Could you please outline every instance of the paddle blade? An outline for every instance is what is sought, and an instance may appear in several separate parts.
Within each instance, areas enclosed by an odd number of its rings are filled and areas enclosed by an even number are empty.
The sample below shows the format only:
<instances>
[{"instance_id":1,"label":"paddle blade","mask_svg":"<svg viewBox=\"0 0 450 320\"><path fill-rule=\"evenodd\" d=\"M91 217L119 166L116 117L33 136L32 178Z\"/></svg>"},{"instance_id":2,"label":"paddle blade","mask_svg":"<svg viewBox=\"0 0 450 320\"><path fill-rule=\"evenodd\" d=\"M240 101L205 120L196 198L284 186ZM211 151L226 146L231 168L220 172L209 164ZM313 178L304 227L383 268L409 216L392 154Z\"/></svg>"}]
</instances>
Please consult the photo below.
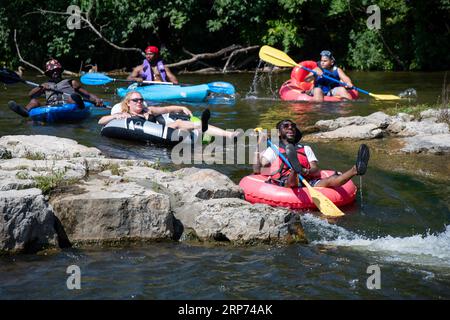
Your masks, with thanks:
<instances>
[{"instance_id":1,"label":"paddle blade","mask_svg":"<svg viewBox=\"0 0 450 320\"><path fill-rule=\"evenodd\" d=\"M100 73L87 73L80 78L81 83L85 84L86 85L103 85L111 82L115 80L104 74Z\"/></svg>"},{"instance_id":2,"label":"paddle blade","mask_svg":"<svg viewBox=\"0 0 450 320\"><path fill-rule=\"evenodd\" d=\"M306 180L303 180L303 182L307 188L314 203L321 212L322 213L327 216L337 217L346 215L333 203L333 202L320 192L312 187Z\"/></svg>"},{"instance_id":3,"label":"paddle blade","mask_svg":"<svg viewBox=\"0 0 450 320\"><path fill-rule=\"evenodd\" d=\"M6 68L0 68L0 81L6 84L12 84L20 82L24 82L24 80L18 75L13 71Z\"/></svg>"},{"instance_id":4,"label":"paddle blade","mask_svg":"<svg viewBox=\"0 0 450 320\"><path fill-rule=\"evenodd\" d=\"M376 94L370 93L370 97L371 96L378 100L399 100L402 99L398 96L389 94Z\"/></svg>"},{"instance_id":5,"label":"paddle blade","mask_svg":"<svg viewBox=\"0 0 450 320\"><path fill-rule=\"evenodd\" d=\"M260 59L276 66L285 67L294 67L298 64L285 53L279 50L269 46L265 45L260 49L259 54Z\"/></svg>"},{"instance_id":6,"label":"paddle blade","mask_svg":"<svg viewBox=\"0 0 450 320\"><path fill-rule=\"evenodd\" d=\"M218 81L216 82L208 83L208 87L211 92L221 94L231 95L235 94L235 90L234 86L231 83Z\"/></svg>"}]
</instances>

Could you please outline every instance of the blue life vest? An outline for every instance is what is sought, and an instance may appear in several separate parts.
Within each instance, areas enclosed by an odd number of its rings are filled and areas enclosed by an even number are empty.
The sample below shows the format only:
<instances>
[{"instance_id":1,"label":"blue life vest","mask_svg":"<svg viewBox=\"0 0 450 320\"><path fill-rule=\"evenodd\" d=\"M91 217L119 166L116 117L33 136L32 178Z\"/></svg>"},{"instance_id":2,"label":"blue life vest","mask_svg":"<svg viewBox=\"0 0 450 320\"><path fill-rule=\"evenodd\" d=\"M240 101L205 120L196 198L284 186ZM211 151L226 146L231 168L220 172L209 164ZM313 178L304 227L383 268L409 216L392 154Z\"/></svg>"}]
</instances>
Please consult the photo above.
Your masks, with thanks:
<instances>
[{"instance_id":1,"label":"blue life vest","mask_svg":"<svg viewBox=\"0 0 450 320\"><path fill-rule=\"evenodd\" d=\"M314 83L314 87L318 87L322 89L324 95L326 95L334 88L340 86L338 83L332 81L327 79L322 76L321 76L316 79ZM338 69L335 65L331 71L319 67L323 73L325 75L329 77L333 78L337 80L341 80L338 73Z\"/></svg>"},{"instance_id":2,"label":"blue life vest","mask_svg":"<svg viewBox=\"0 0 450 320\"><path fill-rule=\"evenodd\" d=\"M151 66L147 59L146 58L143 62L143 70L140 74L140 77L145 81L155 81ZM161 76L161 78L163 82L167 82L167 78L165 69L163 61L159 59L156 64L156 66Z\"/></svg>"}]
</instances>

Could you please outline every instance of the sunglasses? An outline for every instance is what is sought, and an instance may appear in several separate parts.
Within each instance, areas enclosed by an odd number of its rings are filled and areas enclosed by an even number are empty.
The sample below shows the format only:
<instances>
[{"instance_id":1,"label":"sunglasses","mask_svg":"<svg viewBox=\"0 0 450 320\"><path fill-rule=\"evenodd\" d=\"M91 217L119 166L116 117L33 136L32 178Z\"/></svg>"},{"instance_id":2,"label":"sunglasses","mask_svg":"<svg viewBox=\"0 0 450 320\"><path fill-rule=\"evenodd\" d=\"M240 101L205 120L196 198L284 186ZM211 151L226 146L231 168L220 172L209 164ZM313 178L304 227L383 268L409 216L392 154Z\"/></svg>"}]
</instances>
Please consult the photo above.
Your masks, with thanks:
<instances>
[{"instance_id":1,"label":"sunglasses","mask_svg":"<svg viewBox=\"0 0 450 320\"><path fill-rule=\"evenodd\" d=\"M320 56L324 56L331 57L332 55L332 53L330 51L326 50L322 51L320 54Z\"/></svg>"},{"instance_id":2,"label":"sunglasses","mask_svg":"<svg viewBox=\"0 0 450 320\"><path fill-rule=\"evenodd\" d=\"M281 128L286 129L290 127L294 129L298 128L297 127L296 124L292 123L283 123L282 125L281 123Z\"/></svg>"},{"instance_id":3,"label":"sunglasses","mask_svg":"<svg viewBox=\"0 0 450 320\"><path fill-rule=\"evenodd\" d=\"M132 101L136 103L140 102L141 103L145 102L144 101L144 99L142 98L133 98L135 99L130 99L130 101Z\"/></svg>"}]
</instances>

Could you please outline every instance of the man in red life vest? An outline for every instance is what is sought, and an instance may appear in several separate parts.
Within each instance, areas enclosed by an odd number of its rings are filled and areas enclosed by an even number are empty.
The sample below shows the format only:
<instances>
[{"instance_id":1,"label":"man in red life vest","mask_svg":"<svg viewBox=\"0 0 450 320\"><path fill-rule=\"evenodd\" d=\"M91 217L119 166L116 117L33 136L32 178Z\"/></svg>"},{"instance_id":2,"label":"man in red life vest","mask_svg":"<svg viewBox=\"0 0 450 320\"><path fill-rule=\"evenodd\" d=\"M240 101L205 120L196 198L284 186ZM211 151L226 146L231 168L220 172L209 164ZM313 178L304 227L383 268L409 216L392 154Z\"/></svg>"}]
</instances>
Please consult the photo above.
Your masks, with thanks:
<instances>
[{"instance_id":1,"label":"man in red life vest","mask_svg":"<svg viewBox=\"0 0 450 320\"><path fill-rule=\"evenodd\" d=\"M171 82L178 85L178 81L176 77L164 63L162 59L159 56L159 49L154 46L148 46L145 50L146 57L141 65L134 68L132 72L126 79L131 80L138 82L146 81L150 81Z\"/></svg>"},{"instance_id":2,"label":"man in red life vest","mask_svg":"<svg viewBox=\"0 0 450 320\"><path fill-rule=\"evenodd\" d=\"M360 147L358 153L356 164L344 173L336 172L332 176L325 178L320 178L320 170L318 166L318 161L314 153L310 147L299 143L303 135L292 120L282 120L276 126L279 132L279 142L280 140L279 152L286 156L294 170L290 169L272 148L267 148L262 154L257 153L257 163L254 167L254 173L260 173L260 166L270 168L270 180L275 183L287 187L299 187L298 171L313 187L337 187L344 184L353 177L357 175L364 175L366 171L370 155L368 147L363 143ZM260 143L266 137L262 134L259 139Z\"/></svg>"}]
</instances>

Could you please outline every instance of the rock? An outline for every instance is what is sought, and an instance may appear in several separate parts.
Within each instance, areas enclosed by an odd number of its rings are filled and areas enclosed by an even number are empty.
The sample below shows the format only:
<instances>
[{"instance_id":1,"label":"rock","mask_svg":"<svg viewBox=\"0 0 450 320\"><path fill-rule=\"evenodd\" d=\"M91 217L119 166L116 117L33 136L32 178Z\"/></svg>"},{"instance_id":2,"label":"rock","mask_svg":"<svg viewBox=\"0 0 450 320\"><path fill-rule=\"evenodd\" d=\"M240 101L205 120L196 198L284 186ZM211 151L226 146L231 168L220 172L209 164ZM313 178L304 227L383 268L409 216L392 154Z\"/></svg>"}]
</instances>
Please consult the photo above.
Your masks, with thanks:
<instances>
[{"instance_id":1,"label":"rock","mask_svg":"<svg viewBox=\"0 0 450 320\"><path fill-rule=\"evenodd\" d=\"M145 179L150 182L158 186L162 192L170 195L174 205L195 201L202 199L204 200L218 198L236 198L244 197L241 188L235 184L226 176L216 171L211 169L187 168L181 169L172 173L167 172L163 172L150 168L131 167L129 168L124 168L123 178L132 181L137 181Z\"/></svg>"},{"instance_id":2,"label":"rock","mask_svg":"<svg viewBox=\"0 0 450 320\"><path fill-rule=\"evenodd\" d=\"M364 123L367 124L373 124L378 128L384 129L388 127L388 126L392 121L391 117L386 114L382 112L375 112L366 117Z\"/></svg>"},{"instance_id":3,"label":"rock","mask_svg":"<svg viewBox=\"0 0 450 320\"><path fill-rule=\"evenodd\" d=\"M407 153L417 153L426 152L436 154L441 154L450 152L450 134L437 134L435 135L420 135L412 137L404 138L405 146L401 150Z\"/></svg>"},{"instance_id":4,"label":"rock","mask_svg":"<svg viewBox=\"0 0 450 320\"><path fill-rule=\"evenodd\" d=\"M340 117L334 120L323 120L316 122L315 126L319 127L321 131L330 131L345 127L354 126L363 126L367 124L373 124L376 128L380 128L384 129L392 122L391 117L386 114L382 112L376 112L366 117L357 116L347 117Z\"/></svg>"},{"instance_id":5,"label":"rock","mask_svg":"<svg viewBox=\"0 0 450 320\"><path fill-rule=\"evenodd\" d=\"M6 149L7 148L0 147L0 159L11 159L12 157L12 156L11 152Z\"/></svg>"},{"instance_id":6,"label":"rock","mask_svg":"<svg viewBox=\"0 0 450 320\"><path fill-rule=\"evenodd\" d=\"M0 191L16 190L32 188L35 187L35 182L27 171L25 170L4 171L0 170Z\"/></svg>"},{"instance_id":7,"label":"rock","mask_svg":"<svg viewBox=\"0 0 450 320\"><path fill-rule=\"evenodd\" d=\"M448 124L444 123L437 123L429 121L423 121L419 122L415 121L405 122L404 127L398 134L400 136L407 136L424 135L445 134L449 133L449 128Z\"/></svg>"},{"instance_id":8,"label":"rock","mask_svg":"<svg viewBox=\"0 0 450 320\"><path fill-rule=\"evenodd\" d=\"M414 119L414 115L406 114L408 113L399 113L395 116L394 116L391 118L392 122L397 121L406 122L413 121Z\"/></svg>"},{"instance_id":9,"label":"rock","mask_svg":"<svg viewBox=\"0 0 450 320\"><path fill-rule=\"evenodd\" d=\"M55 219L51 208L45 200L39 189L34 188L32 189L22 190L0 191L0 252L34 252L49 247L53 247L58 245L58 238L55 229Z\"/></svg>"},{"instance_id":10,"label":"rock","mask_svg":"<svg viewBox=\"0 0 450 320\"><path fill-rule=\"evenodd\" d=\"M299 222L292 218L292 214L288 209L282 208L276 208L261 204L257 204L253 205L241 199L231 199L212 199L193 203L189 203L175 209L175 217L181 222L184 230L193 230L200 239L207 240L230 241L238 243L265 242L283 242L290 241L294 236L297 241L306 242L306 240L303 229L298 227ZM290 228L295 224L297 228Z\"/></svg>"},{"instance_id":11,"label":"rock","mask_svg":"<svg viewBox=\"0 0 450 320\"><path fill-rule=\"evenodd\" d=\"M386 130L390 133L395 134L397 134L404 130L406 127L405 123L401 121L394 121L388 126Z\"/></svg>"},{"instance_id":12,"label":"rock","mask_svg":"<svg viewBox=\"0 0 450 320\"><path fill-rule=\"evenodd\" d=\"M59 173L63 175L65 179L81 179L86 175L87 171L85 166L80 163L73 163L67 160L33 160L21 158L15 158L13 159L0 161L0 170L17 170L26 171L30 176L47 175Z\"/></svg>"},{"instance_id":13,"label":"rock","mask_svg":"<svg viewBox=\"0 0 450 320\"><path fill-rule=\"evenodd\" d=\"M132 182L120 182L116 180L101 179L94 179L74 189L52 197L50 201L54 209L55 214L59 219L70 241L81 242L89 242L93 241L108 242L114 240L131 240L140 239L149 240L170 239L173 235L173 217L168 196L144 187Z\"/></svg>"},{"instance_id":14,"label":"rock","mask_svg":"<svg viewBox=\"0 0 450 320\"><path fill-rule=\"evenodd\" d=\"M383 130L378 128L376 124L366 124L360 126L356 125L352 125L340 128L333 131L325 132L318 133L313 135L313 138L332 139L354 139L358 140L379 138L383 136Z\"/></svg>"},{"instance_id":15,"label":"rock","mask_svg":"<svg viewBox=\"0 0 450 320\"><path fill-rule=\"evenodd\" d=\"M427 120L431 122L443 122L444 119L448 119L448 115L450 114L450 109L428 109L426 110L421 112L420 115L422 121Z\"/></svg>"},{"instance_id":16,"label":"rock","mask_svg":"<svg viewBox=\"0 0 450 320\"><path fill-rule=\"evenodd\" d=\"M335 130L339 128L348 126L353 125L359 125L363 123L364 122L364 118L360 116L354 116L350 117L340 117L334 120L321 120L315 123L315 127L316 125L322 131L328 131Z\"/></svg>"},{"instance_id":17,"label":"rock","mask_svg":"<svg viewBox=\"0 0 450 320\"><path fill-rule=\"evenodd\" d=\"M79 144L74 140L52 136L42 135L16 135L14 136L4 136L0 138L0 146L10 152L13 158L26 158L35 160L52 159L66 159L78 157L101 157L101 152L96 148L90 148Z\"/></svg>"}]
</instances>

